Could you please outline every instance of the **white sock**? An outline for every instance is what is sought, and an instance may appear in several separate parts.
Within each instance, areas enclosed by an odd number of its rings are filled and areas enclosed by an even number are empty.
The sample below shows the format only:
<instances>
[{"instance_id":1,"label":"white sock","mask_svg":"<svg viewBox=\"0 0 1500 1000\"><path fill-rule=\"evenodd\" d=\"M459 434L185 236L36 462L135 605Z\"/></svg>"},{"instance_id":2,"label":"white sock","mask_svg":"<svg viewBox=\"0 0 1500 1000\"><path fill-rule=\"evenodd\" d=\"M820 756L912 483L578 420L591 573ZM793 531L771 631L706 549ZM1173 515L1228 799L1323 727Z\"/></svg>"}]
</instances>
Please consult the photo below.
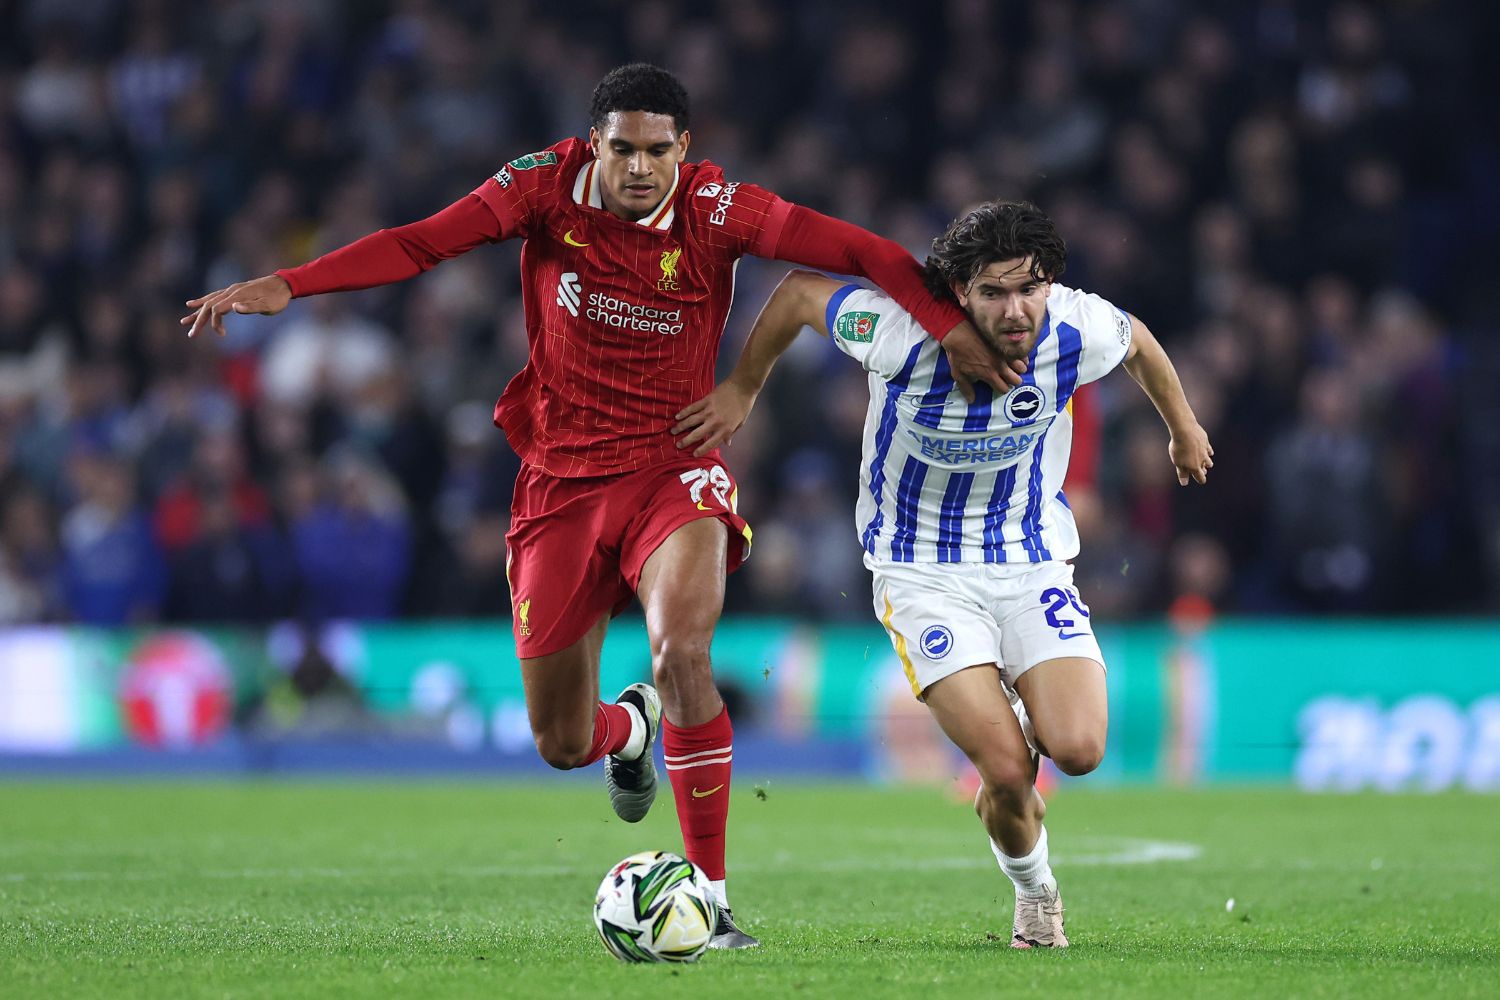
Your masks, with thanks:
<instances>
[{"instance_id":1,"label":"white sock","mask_svg":"<svg viewBox=\"0 0 1500 1000\"><path fill-rule=\"evenodd\" d=\"M991 838L991 848L1003 872L1011 879L1019 896L1038 897L1055 891L1057 886L1049 862L1047 831L1043 825L1034 848L1025 857L1013 858L1005 854Z\"/></svg>"},{"instance_id":2,"label":"white sock","mask_svg":"<svg viewBox=\"0 0 1500 1000\"><path fill-rule=\"evenodd\" d=\"M631 733L625 745L615 757L622 761L633 761L639 759L645 748L647 729L646 723L640 711L632 704L626 702L623 706L629 714L631 719Z\"/></svg>"},{"instance_id":3,"label":"white sock","mask_svg":"<svg viewBox=\"0 0 1500 1000\"><path fill-rule=\"evenodd\" d=\"M710 880L710 884L714 898L718 906L722 909L728 909L726 884L726 880Z\"/></svg>"}]
</instances>

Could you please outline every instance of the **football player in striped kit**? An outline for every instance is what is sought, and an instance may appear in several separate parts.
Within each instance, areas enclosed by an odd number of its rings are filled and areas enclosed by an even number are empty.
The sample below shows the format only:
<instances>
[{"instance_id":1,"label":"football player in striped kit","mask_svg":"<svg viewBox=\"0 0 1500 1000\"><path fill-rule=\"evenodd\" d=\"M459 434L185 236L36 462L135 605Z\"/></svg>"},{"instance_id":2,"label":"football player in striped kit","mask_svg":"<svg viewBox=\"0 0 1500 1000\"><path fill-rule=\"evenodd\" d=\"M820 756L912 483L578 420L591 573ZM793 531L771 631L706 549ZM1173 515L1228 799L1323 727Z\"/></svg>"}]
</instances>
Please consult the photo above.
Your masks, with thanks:
<instances>
[{"instance_id":1,"label":"football player in striped kit","mask_svg":"<svg viewBox=\"0 0 1500 1000\"><path fill-rule=\"evenodd\" d=\"M915 696L926 704L946 734L973 761L983 781L975 805L1000 866L1017 888L1012 947L1066 947L1061 898L1049 864L1044 804L1035 787L1038 751L1070 775L1095 769L1106 745L1107 703L1103 657L1069 561L1079 552L1079 537L1062 487L1070 456L1073 392L1123 364L1154 404L1170 431L1169 458L1180 484L1205 483L1214 453L1166 353L1141 321L1098 296L1054 283L1066 266L1067 247L1048 217L1029 202L991 202L955 221L934 243L925 271L929 286L957 302L1002 358L1027 362L1022 382L998 398L982 385L971 402L957 388L943 353L902 308L884 294L808 271L789 273L763 308L732 375L678 417L680 448L717 449L744 422L773 364L806 325L820 331L868 370L871 400L866 419L856 526L874 582L874 611L888 633Z\"/></svg>"}]
</instances>

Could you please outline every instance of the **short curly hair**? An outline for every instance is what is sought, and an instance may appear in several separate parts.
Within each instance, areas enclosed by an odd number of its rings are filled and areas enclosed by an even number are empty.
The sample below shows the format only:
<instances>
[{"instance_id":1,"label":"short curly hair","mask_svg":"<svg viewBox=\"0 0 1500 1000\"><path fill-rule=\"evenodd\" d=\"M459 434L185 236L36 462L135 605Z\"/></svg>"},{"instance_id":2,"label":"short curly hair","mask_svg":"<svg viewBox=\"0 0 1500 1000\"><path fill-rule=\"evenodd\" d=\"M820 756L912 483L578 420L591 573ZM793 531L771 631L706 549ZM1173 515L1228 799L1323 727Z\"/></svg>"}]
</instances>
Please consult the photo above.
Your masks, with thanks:
<instances>
[{"instance_id":1,"label":"short curly hair","mask_svg":"<svg viewBox=\"0 0 1500 1000\"><path fill-rule=\"evenodd\" d=\"M1049 217L1030 201L991 201L983 204L951 223L947 230L932 242L932 252L926 260L922 275L929 289L940 298L955 301L952 284L967 287L984 268L996 262L1031 257L1031 276L1038 281L1051 281L1061 276L1066 268L1068 252L1066 244Z\"/></svg>"},{"instance_id":2,"label":"short curly hair","mask_svg":"<svg viewBox=\"0 0 1500 1000\"><path fill-rule=\"evenodd\" d=\"M590 106L590 122L596 127L602 127L609 114L618 111L641 111L672 116L677 131L681 133L689 127L689 100L685 88L673 74L653 64L638 62L616 67L604 76L594 90Z\"/></svg>"}]
</instances>

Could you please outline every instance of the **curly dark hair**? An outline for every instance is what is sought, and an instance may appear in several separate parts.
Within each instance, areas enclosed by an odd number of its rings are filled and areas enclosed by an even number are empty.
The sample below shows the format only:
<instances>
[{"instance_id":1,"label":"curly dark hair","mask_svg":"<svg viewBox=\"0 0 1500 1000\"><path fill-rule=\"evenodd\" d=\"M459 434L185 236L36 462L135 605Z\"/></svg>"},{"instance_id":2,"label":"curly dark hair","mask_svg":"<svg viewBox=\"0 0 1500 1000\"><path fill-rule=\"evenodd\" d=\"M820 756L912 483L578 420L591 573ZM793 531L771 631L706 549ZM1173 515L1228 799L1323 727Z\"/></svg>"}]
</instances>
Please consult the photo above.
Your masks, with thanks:
<instances>
[{"instance_id":1,"label":"curly dark hair","mask_svg":"<svg viewBox=\"0 0 1500 1000\"><path fill-rule=\"evenodd\" d=\"M926 259L923 276L930 290L940 298L955 301L952 283L967 287L985 267L996 262L1028 257L1032 259L1030 274L1036 281L1052 281L1065 272L1068 253L1066 244L1049 217L1030 201L991 201L983 204L951 223L947 230L932 242L932 252Z\"/></svg>"},{"instance_id":2,"label":"curly dark hair","mask_svg":"<svg viewBox=\"0 0 1500 1000\"><path fill-rule=\"evenodd\" d=\"M609 114L618 111L640 111L671 116L679 134L689 128L689 100L685 88L673 74L653 64L638 62L616 67L604 76L594 90L590 106L590 122L600 128Z\"/></svg>"}]
</instances>

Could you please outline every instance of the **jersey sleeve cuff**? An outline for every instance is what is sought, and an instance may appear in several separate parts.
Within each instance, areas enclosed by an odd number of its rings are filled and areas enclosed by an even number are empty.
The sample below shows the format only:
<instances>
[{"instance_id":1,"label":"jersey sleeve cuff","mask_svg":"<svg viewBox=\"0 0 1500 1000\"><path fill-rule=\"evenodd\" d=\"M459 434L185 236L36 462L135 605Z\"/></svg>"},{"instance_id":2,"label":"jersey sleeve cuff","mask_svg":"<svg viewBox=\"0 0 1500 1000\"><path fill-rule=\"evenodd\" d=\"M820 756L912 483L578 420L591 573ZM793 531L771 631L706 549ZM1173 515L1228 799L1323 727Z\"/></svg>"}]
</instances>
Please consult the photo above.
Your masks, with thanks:
<instances>
[{"instance_id":1,"label":"jersey sleeve cuff","mask_svg":"<svg viewBox=\"0 0 1500 1000\"><path fill-rule=\"evenodd\" d=\"M297 268L284 268L274 272L275 275L282 278L288 284L292 298L297 298L303 296L303 290L297 276Z\"/></svg>"},{"instance_id":2,"label":"jersey sleeve cuff","mask_svg":"<svg viewBox=\"0 0 1500 1000\"><path fill-rule=\"evenodd\" d=\"M936 302L934 310L917 320L935 341L941 343L952 330L968 320L967 316L955 306L941 302Z\"/></svg>"},{"instance_id":3,"label":"jersey sleeve cuff","mask_svg":"<svg viewBox=\"0 0 1500 1000\"><path fill-rule=\"evenodd\" d=\"M837 316L847 298L856 291L860 290L861 286L855 283L848 283L836 290L831 296L826 307L825 318L825 326L830 336L833 336Z\"/></svg>"}]
</instances>

